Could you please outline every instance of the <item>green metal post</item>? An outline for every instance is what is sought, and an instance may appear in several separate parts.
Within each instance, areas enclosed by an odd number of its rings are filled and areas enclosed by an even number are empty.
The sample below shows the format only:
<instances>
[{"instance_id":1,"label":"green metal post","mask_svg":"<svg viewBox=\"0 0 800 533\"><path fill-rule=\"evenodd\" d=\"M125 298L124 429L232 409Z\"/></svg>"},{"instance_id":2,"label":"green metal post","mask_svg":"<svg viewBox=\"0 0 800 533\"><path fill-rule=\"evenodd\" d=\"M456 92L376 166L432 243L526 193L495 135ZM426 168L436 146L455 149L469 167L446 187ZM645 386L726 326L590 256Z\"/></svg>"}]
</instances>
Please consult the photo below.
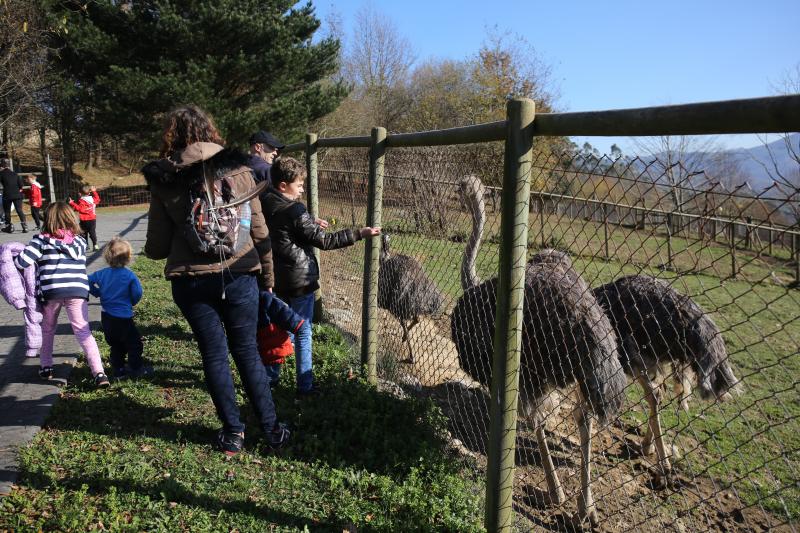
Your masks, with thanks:
<instances>
[{"instance_id":1,"label":"green metal post","mask_svg":"<svg viewBox=\"0 0 800 533\"><path fill-rule=\"evenodd\" d=\"M377 300L380 239L373 238L367 240L365 244L365 252L362 301L362 332L361 359L362 365L366 367L368 381L373 384L377 384ZM367 226L378 228L381 224L384 166L384 158L386 147L386 128L378 127L372 129L370 149L367 218Z\"/></svg>"},{"instance_id":2,"label":"green metal post","mask_svg":"<svg viewBox=\"0 0 800 533\"><path fill-rule=\"evenodd\" d=\"M319 186L317 152L317 134L313 133L307 133L305 154L307 173L306 187L308 212L314 220L319 217L319 200L318 196ZM314 323L322 320L322 291L320 287L315 293L315 300L313 318ZM313 252L316 258L317 264L320 264L320 249L314 248Z\"/></svg>"},{"instance_id":3,"label":"green metal post","mask_svg":"<svg viewBox=\"0 0 800 533\"><path fill-rule=\"evenodd\" d=\"M502 195L501 236L497 298L497 311L494 340L493 373L490 403L490 428L488 452L485 525L489 532L510 531L513 524L513 493L517 407L519 388L519 360L522 340L525 262L526 262L531 166L535 104L530 99L513 99L507 103L507 136L505 145L504 172Z\"/></svg>"}]
</instances>

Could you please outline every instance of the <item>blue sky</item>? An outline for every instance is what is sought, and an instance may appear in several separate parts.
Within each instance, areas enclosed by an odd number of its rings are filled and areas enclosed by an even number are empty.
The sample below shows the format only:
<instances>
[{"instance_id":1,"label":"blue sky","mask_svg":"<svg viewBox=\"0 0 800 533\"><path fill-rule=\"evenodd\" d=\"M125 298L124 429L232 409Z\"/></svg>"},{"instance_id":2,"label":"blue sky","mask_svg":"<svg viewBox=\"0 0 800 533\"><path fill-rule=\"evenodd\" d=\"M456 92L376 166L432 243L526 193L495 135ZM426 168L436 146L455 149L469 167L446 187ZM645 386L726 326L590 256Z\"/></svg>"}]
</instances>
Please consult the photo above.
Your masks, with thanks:
<instances>
[{"instance_id":1,"label":"blue sky","mask_svg":"<svg viewBox=\"0 0 800 533\"><path fill-rule=\"evenodd\" d=\"M524 36L553 69L553 78L560 90L560 108L566 111L600 110L775 95L775 87L800 60L800 0L706 0L634 1L500 0L493 2L437 0L430 1L407 0L403 2L372 2L372 7L393 21L399 33L410 41L418 61L434 58L463 59L477 52L486 35L486 28L495 26ZM318 14L323 21L332 10L341 17L346 35L351 28L355 13L366 4L366 0L313 0ZM747 147L761 144L755 136L726 136L718 139L729 147ZM626 139L594 138L588 140L602 151L607 151L612 142L628 143Z\"/></svg>"}]
</instances>

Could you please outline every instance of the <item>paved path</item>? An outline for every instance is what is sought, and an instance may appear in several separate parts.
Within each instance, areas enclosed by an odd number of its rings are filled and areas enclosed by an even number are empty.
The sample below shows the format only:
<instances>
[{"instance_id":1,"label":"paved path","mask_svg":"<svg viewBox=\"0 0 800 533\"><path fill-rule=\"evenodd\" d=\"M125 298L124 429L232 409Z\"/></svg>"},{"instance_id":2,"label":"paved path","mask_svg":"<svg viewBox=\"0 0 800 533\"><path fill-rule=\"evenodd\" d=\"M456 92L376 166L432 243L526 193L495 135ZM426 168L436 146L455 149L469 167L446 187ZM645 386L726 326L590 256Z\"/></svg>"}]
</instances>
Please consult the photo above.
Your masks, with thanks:
<instances>
[{"instance_id":1,"label":"paved path","mask_svg":"<svg viewBox=\"0 0 800 533\"><path fill-rule=\"evenodd\" d=\"M80 348L72 333L67 317L62 310L54 346L55 380L50 383L41 381L37 374L39 358L25 358L23 314L9 305L0 296L0 495L7 495L18 476L17 449L29 442L45 422L54 403L59 396L59 386L66 382L77 354L81 354ZM97 233L101 246L110 238L118 234L130 241L135 251L142 250L147 224L146 213L137 211L110 212L106 214L103 209L98 209ZM89 311L93 332L100 332L100 305L97 299L91 298L89 304ZM15 241L26 243L35 233L20 234L17 222L14 234L0 233L0 243ZM106 266L100 252L92 252L86 260L89 273ZM11 218L18 222L15 214Z\"/></svg>"}]
</instances>

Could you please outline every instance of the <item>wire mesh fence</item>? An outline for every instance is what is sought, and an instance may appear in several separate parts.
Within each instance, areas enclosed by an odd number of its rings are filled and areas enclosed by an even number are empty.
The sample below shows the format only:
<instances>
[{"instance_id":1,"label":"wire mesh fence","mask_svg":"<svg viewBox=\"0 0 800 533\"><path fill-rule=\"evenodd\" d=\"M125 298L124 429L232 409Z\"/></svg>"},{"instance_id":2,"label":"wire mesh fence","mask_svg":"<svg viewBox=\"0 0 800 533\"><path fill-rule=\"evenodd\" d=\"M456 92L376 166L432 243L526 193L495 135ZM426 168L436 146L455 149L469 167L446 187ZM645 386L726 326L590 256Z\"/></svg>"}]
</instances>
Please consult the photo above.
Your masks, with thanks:
<instances>
[{"instance_id":1,"label":"wire mesh fence","mask_svg":"<svg viewBox=\"0 0 800 533\"><path fill-rule=\"evenodd\" d=\"M579 505L595 511L599 530L795 530L800 509L799 466L800 294L798 290L798 191L782 186L755 193L699 173L682 172L678 181L668 173L684 170L645 162L564 154L537 154L532 166L520 381L520 413L516 443L514 507L518 529L567 527ZM379 275L378 371L381 379L397 384L410 394L434 398L448 419L452 449L469 468L486 468L489 396L500 231L501 157L491 156L497 145L392 149L386 155L382 213L384 234ZM320 155L320 215L334 223L333 228L364 225L367 202L367 150L331 149ZM361 330L362 248L322 253L324 304L328 317L357 339Z\"/></svg>"}]
</instances>

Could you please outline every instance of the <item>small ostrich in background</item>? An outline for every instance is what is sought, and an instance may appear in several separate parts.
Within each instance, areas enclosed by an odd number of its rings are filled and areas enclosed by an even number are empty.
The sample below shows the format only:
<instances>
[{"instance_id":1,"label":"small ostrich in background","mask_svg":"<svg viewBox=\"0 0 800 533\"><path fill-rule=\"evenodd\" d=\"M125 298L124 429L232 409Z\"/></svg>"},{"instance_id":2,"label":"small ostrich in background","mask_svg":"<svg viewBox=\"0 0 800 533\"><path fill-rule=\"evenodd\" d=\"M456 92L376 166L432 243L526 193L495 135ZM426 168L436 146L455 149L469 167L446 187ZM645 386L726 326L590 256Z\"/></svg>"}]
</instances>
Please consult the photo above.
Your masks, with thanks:
<instances>
[{"instance_id":1,"label":"small ostrich in background","mask_svg":"<svg viewBox=\"0 0 800 533\"><path fill-rule=\"evenodd\" d=\"M593 418L605 419L616 414L621 406L626 379L621 367L613 327L594 297L588 285L572 268L567 256L565 263L556 251L546 251L536 255L526 268L524 291L522 345L520 364L519 404L521 413L531 421L535 431L548 488L548 498L551 503L562 503L565 497L550 454L544 431L544 422L552 407L551 395L556 389L571 388L577 383L580 399L573 413L579 429L581 445L581 488L575 520L581 524L588 518L592 525L597 525L598 520L591 489L591 441ZM480 383L490 386L492 378L493 343L496 309L497 277L481 283L474 268L485 220L483 186L477 178L470 176L461 181L461 190L473 217L473 228L463 259L461 276L464 294L458 301L452 314L451 331L462 368Z\"/></svg>"},{"instance_id":2,"label":"small ostrich in background","mask_svg":"<svg viewBox=\"0 0 800 533\"><path fill-rule=\"evenodd\" d=\"M419 321L420 315L432 315L438 312L444 301L443 294L435 283L428 277L419 261L409 256L401 254L392 254L389 249L390 236L385 231L382 235L382 244L379 261L378 298L378 306L387 310L398 319L403 330L402 340L407 344L409 351L409 362L414 363L413 352L409 336L410 331Z\"/></svg>"},{"instance_id":3,"label":"small ostrich in background","mask_svg":"<svg viewBox=\"0 0 800 533\"><path fill-rule=\"evenodd\" d=\"M638 380L642 386L650 409L648 428L641 445L643 455L653 454L653 442L662 473L668 474L672 468L665 449L659 413L661 398L661 388L656 380L659 375L666 375L666 366L672 365L683 408L688 410L688 397L691 392L690 375L694 374L703 399L729 399L732 392L738 392L737 380L729 364L725 343L715 323L692 299L679 293L663 281L642 274L623 277L594 289L595 296L605 310L615 328L620 344L620 355L623 369L630 377Z\"/></svg>"}]
</instances>

